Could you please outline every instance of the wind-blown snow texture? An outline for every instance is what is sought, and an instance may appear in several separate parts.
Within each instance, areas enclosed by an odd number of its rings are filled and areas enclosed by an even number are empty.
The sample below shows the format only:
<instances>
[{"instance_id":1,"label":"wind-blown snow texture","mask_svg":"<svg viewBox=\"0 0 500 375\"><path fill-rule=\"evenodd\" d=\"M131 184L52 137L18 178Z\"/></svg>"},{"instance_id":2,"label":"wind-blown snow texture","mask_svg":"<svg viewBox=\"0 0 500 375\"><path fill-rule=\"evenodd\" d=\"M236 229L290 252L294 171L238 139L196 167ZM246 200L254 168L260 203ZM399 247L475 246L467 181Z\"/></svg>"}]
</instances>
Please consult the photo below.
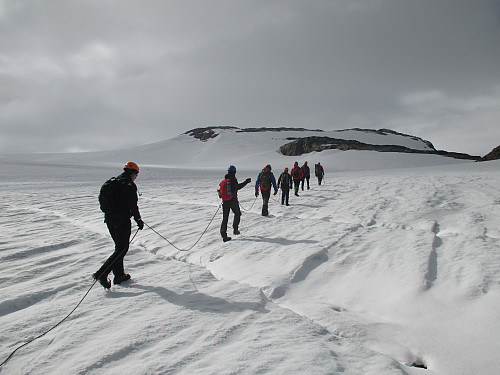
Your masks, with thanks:
<instances>
[{"instance_id":1,"label":"wind-blown snow texture","mask_svg":"<svg viewBox=\"0 0 500 375\"><path fill-rule=\"evenodd\" d=\"M384 154L352 151L327 151L305 156L297 161L321 162L326 172L326 183L319 187L313 177L310 189L291 199L291 207L280 206L276 196L270 202L270 217L260 216L261 198L255 199L251 185L238 193L243 210L240 235L223 244L219 235L220 211L200 242L190 252L179 252L147 227L138 233L124 262L133 279L106 292L97 284L72 316L52 332L21 349L0 370L4 374L323 374L495 374L499 373L500 332L500 221L499 162L472 163L431 155ZM118 173L125 161L136 160L142 169L137 182L140 192L139 204L144 221L180 248L187 249L199 238L220 205L215 190L229 164L237 165L239 180L252 177L252 185L261 167L270 162L276 175L296 160L277 154L275 134L228 134L203 143L186 136L136 150L108 152L99 163L95 154L0 157L3 167L0 244L0 343L0 361L6 358L16 347L52 327L76 305L93 282L91 276L112 251L112 243L98 207L97 196L102 181ZM180 159L187 168L173 169L162 167ZM426 363L428 370L408 366L415 362Z\"/></svg>"}]
</instances>

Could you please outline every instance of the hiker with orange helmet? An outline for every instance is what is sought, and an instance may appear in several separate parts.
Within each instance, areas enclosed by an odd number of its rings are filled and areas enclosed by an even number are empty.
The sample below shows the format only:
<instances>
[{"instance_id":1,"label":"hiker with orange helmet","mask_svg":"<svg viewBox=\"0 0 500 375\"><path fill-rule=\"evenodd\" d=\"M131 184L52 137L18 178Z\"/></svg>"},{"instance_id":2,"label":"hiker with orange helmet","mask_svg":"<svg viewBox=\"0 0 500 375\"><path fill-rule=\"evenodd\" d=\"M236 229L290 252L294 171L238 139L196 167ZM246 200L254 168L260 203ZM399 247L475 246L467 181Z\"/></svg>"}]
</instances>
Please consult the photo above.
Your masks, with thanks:
<instances>
[{"instance_id":1,"label":"hiker with orange helmet","mask_svg":"<svg viewBox=\"0 0 500 375\"><path fill-rule=\"evenodd\" d=\"M286 201L286 206L289 206L289 192L293 185L291 176L288 172L289 168L284 168L284 170L279 177L278 182L278 190L281 186L282 194L281 202L282 206Z\"/></svg>"},{"instance_id":2,"label":"hiker with orange helmet","mask_svg":"<svg viewBox=\"0 0 500 375\"><path fill-rule=\"evenodd\" d=\"M101 267L93 276L104 288L109 289L112 285L107 275L112 271L114 275L114 284L119 284L130 279L130 275L125 273L123 261L129 247L131 231L131 223L130 218L133 217L140 231L144 226L138 207L137 187L134 182L139 174L139 168L135 162L128 162L124 167L124 172L120 175L107 181L101 189L99 197L100 204L105 216L104 220L115 245L114 251Z\"/></svg>"}]
</instances>

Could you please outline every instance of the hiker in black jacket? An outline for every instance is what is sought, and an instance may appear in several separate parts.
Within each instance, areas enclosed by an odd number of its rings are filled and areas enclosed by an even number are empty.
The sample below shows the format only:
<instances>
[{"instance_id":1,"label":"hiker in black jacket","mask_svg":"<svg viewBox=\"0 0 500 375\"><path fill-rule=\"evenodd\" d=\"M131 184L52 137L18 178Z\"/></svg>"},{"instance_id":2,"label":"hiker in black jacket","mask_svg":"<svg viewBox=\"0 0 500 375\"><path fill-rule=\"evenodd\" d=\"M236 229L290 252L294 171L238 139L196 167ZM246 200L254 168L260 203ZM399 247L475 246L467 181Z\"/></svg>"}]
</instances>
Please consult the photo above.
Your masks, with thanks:
<instances>
[{"instance_id":1,"label":"hiker in black jacket","mask_svg":"<svg viewBox=\"0 0 500 375\"><path fill-rule=\"evenodd\" d=\"M220 185L222 190L222 184L227 180L225 187L229 182L230 195L227 195L228 191L221 191L221 197L223 200L223 218L220 229L221 236L224 242L230 241L232 239L227 234L227 227L230 210L232 210L234 215L233 224L233 234L237 235L240 234L239 227L241 212L237 196L237 192L251 182L251 178L247 178L243 183L239 184L236 178L236 167L232 165L228 168L228 172L225 176L225 180Z\"/></svg>"},{"instance_id":2,"label":"hiker in black jacket","mask_svg":"<svg viewBox=\"0 0 500 375\"><path fill-rule=\"evenodd\" d=\"M107 275L112 271L114 275L114 284L119 284L131 278L130 274L125 274L123 261L126 254L128 252L131 232L131 222L130 218L133 217L141 231L144 225L138 207L137 187L134 182L139 173L139 167L133 162L128 162L124 167L124 172L116 178L116 186L111 193L112 206L106 207L105 216L105 222L112 238L115 244L115 249L113 253L93 276L104 288L109 289L112 285Z\"/></svg>"},{"instance_id":3,"label":"hiker in black jacket","mask_svg":"<svg viewBox=\"0 0 500 375\"><path fill-rule=\"evenodd\" d=\"M324 170L323 165L322 167L319 161L316 165L315 163L315 176L317 177L318 181L318 185L321 185L321 183L324 177Z\"/></svg>"},{"instance_id":4,"label":"hiker in black jacket","mask_svg":"<svg viewBox=\"0 0 500 375\"><path fill-rule=\"evenodd\" d=\"M289 193L293 186L293 184L291 176L288 172L288 168L284 168L284 170L279 177L277 185L278 185L278 189L279 189L281 185L282 195L281 202L282 206L286 200L286 206L289 206Z\"/></svg>"},{"instance_id":5,"label":"hiker in black jacket","mask_svg":"<svg viewBox=\"0 0 500 375\"><path fill-rule=\"evenodd\" d=\"M311 189L310 188L310 182L309 184L310 178L310 169L307 161L305 161L303 166L301 167L303 175L303 177L301 183L301 190L304 191L304 185L306 181L307 183L307 190Z\"/></svg>"}]
</instances>

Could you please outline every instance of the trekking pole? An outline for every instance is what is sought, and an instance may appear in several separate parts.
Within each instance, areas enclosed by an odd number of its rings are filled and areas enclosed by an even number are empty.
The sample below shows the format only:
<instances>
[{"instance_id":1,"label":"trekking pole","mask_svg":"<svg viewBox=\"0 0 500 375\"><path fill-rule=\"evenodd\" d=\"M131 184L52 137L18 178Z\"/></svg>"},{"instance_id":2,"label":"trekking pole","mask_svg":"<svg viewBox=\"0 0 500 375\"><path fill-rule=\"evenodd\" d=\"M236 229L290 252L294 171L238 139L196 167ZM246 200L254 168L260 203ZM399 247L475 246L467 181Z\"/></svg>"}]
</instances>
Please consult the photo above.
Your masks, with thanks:
<instances>
[{"instance_id":1,"label":"trekking pole","mask_svg":"<svg viewBox=\"0 0 500 375\"><path fill-rule=\"evenodd\" d=\"M55 325L43 333L30 340L23 344L19 346L0 364L0 368L6 363L7 363L12 356L20 349L24 347L47 334L63 323L65 320L69 318L76 309L80 306L83 301L87 296L98 280L96 278L90 287L82 298L69 314L65 317L59 322ZM129 242L129 246L137 234L139 230L139 228ZM109 270L116 260L108 267ZM120 255L125 252L125 249Z\"/></svg>"}]
</instances>

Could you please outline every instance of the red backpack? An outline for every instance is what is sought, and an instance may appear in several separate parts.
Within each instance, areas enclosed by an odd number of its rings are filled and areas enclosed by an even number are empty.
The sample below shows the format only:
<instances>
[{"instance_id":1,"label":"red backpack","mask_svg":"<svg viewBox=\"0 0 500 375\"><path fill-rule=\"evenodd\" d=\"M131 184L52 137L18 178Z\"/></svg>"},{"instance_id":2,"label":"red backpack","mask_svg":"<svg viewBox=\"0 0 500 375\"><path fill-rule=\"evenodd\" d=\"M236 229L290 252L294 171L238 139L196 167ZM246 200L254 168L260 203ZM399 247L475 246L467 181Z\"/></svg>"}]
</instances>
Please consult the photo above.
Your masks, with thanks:
<instances>
[{"instance_id":1,"label":"red backpack","mask_svg":"<svg viewBox=\"0 0 500 375\"><path fill-rule=\"evenodd\" d=\"M228 178L222 181L219 185L219 195L222 200L225 201L231 200L233 198L233 194L231 186L231 180L232 179Z\"/></svg>"}]
</instances>

